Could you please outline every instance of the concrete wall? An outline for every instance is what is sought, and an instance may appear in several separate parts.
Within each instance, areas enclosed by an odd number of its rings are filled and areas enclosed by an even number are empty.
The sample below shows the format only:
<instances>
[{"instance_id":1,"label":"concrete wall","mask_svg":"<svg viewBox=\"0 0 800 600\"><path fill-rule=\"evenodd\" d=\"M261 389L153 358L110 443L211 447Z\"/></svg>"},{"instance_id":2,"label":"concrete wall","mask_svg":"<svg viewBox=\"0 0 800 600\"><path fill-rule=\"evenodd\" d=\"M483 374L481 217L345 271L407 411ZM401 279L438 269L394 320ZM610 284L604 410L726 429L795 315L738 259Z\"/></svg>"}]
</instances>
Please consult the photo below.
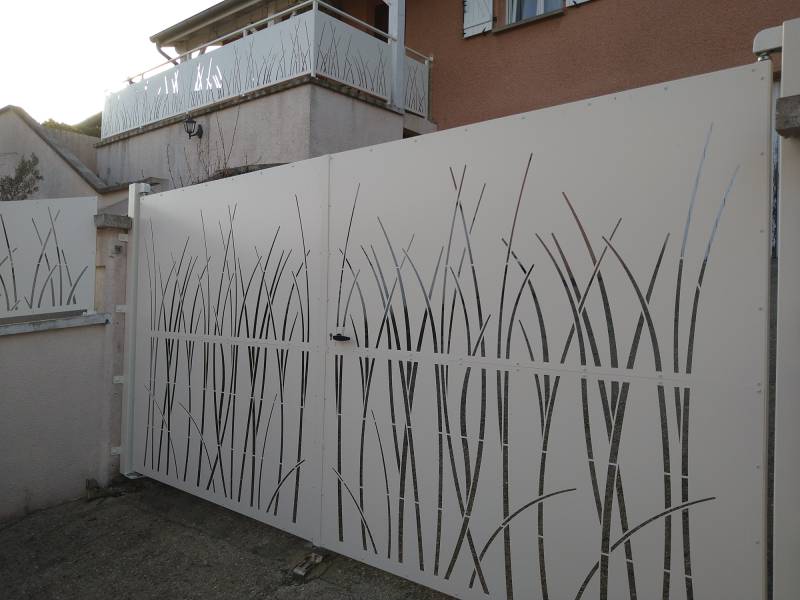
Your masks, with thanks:
<instances>
[{"instance_id":1,"label":"concrete wall","mask_svg":"<svg viewBox=\"0 0 800 600\"><path fill-rule=\"evenodd\" d=\"M113 383L113 376L122 372L124 329L124 315L114 312L114 306L125 302L126 244L119 240L120 228L98 228L95 309L107 316L107 323L85 325L87 317L69 317L30 324L0 325L0 482L0 521L80 496L84 491L86 478L94 478L103 486L118 470L118 458L111 450L120 445L121 385ZM51 328L43 331L9 334L27 327Z\"/></svg>"},{"instance_id":2,"label":"concrete wall","mask_svg":"<svg viewBox=\"0 0 800 600\"><path fill-rule=\"evenodd\" d=\"M182 122L176 122L101 144L98 148L98 168L100 176L111 184L151 177L165 180L159 191L204 181L221 169L254 164L287 163L325 154L402 138L403 122L401 115L346 94L309 82L271 93L231 106L194 117L204 130L202 139L188 138Z\"/></svg>"},{"instance_id":3,"label":"concrete wall","mask_svg":"<svg viewBox=\"0 0 800 600\"><path fill-rule=\"evenodd\" d=\"M409 47L434 57L432 76L432 119L442 129L632 88L754 62L751 48L756 32L800 15L800 1L791 0L594 0L565 10L562 15L464 39L462 2L451 1L407 0L406 42ZM494 0L498 24L503 24L506 0Z\"/></svg>"},{"instance_id":4,"label":"concrete wall","mask_svg":"<svg viewBox=\"0 0 800 600\"><path fill-rule=\"evenodd\" d=\"M100 444L104 450L101 456L102 474L99 480L103 485L119 472L119 456L112 453L112 449L120 446L121 442L122 402L123 394L122 384L112 382L114 376L124 373L125 313L117 312L116 307L126 304L127 269L127 243L119 238L128 232L128 217L113 217L98 225L97 232L95 290L96 311L107 314L109 322L105 329L105 353L102 374L98 375L104 383L105 387L103 399L105 417L101 425Z\"/></svg>"},{"instance_id":5,"label":"concrete wall","mask_svg":"<svg viewBox=\"0 0 800 600\"><path fill-rule=\"evenodd\" d=\"M43 198L59 198L96 195L95 190L76 172L43 140L30 128L14 110L0 111L0 176L13 175L15 168L21 157L35 153L39 159L39 171L43 178L39 183L39 191L30 198L36 199Z\"/></svg>"},{"instance_id":6,"label":"concrete wall","mask_svg":"<svg viewBox=\"0 0 800 600\"><path fill-rule=\"evenodd\" d=\"M47 127L43 131L59 144L73 152L82 163L94 172L96 172L97 166L95 144L99 142L99 138L86 135L71 131Z\"/></svg>"},{"instance_id":7,"label":"concrete wall","mask_svg":"<svg viewBox=\"0 0 800 600\"><path fill-rule=\"evenodd\" d=\"M310 85L311 95L309 157L313 157L401 139L403 135L403 116L394 112L367 102L361 101L322 86Z\"/></svg>"}]
</instances>

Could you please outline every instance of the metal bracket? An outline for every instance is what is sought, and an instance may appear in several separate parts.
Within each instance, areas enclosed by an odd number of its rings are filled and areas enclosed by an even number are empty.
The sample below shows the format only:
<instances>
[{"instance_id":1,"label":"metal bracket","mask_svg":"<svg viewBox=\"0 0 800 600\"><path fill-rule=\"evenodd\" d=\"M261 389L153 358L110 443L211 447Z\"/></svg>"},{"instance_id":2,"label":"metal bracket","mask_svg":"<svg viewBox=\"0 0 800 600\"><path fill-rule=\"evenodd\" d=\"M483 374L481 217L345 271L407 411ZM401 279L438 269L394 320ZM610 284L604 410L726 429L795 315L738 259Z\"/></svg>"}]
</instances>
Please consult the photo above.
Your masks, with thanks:
<instances>
[{"instance_id":1,"label":"metal bracket","mask_svg":"<svg viewBox=\"0 0 800 600\"><path fill-rule=\"evenodd\" d=\"M125 376L123 375L115 375L112 380L114 384L124 384L125 382Z\"/></svg>"},{"instance_id":2,"label":"metal bracket","mask_svg":"<svg viewBox=\"0 0 800 600\"><path fill-rule=\"evenodd\" d=\"M129 237L127 233L120 233L118 236L118 240L122 242L127 242L129 241Z\"/></svg>"},{"instance_id":3,"label":"metal bracket","mask_svg":"<svg viewBox=\"0 0 800 600\"><path fill-rule=\"evenodd\" d=\"M116 305L115 308L115 312L120 313L126 313L127 311L127 305L123 304L121 305Z\"/></svg>"},{"instance_id":4,"label":"metal bracket","mask_svg":"<svg viewBox=\"0 0 800 600\"><path fill-rule=\"evenodd\" d=\"M317 565L323 561L324 557L320 554L312 552L305 557L299 564L295 566L292 572L295 576L302 577L306 577L309 572Z\"/></svg>"}]
</instances>

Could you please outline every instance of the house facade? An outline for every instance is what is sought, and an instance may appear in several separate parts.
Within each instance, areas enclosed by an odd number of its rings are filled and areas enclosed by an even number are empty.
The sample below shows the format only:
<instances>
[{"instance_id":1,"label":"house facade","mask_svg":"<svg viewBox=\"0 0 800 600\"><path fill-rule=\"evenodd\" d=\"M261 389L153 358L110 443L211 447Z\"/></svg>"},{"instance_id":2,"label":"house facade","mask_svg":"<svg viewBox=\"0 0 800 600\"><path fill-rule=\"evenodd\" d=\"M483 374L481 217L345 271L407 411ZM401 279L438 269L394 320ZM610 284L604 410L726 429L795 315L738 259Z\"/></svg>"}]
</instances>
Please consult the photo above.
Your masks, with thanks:
<instances>
[{"instance_id":1,"label":"house facade","mask_svg":"<svg viewBox=\"0 0 800 600\"><path fill-rule=\"evenodd\" d=\"M162 189L178 187L225 175L390 141L436 129L428 114L429 60L396 40L402 2L392 12L387 9L382 29L363 19L365 11L348 12L344 3L226 0L154 35L151 39L168 60L160 68L129 78L129 84L106 98L102 138L97 147L98 174L109 182L125 181L143 174L160 180ZM186 122L190 115L196 134L189 138Z\"/></svg>"},{"instance_id":2,"label":"house facade","mask_svg":"<svg viewBox=\"0 0 800 600\"><path fill-rule=\"evenodd\" d=\"M69 169L64 177L81 188L119 202L128 182L148 181L161 191L234 174L394 140L752 62L751 42L759 31L797 16L797 0L730 1L564 0L224 0L153 35L151 40L164 60L157 67L129 77L105 101L101 139L59 140L48 134L51 150L43 149L41 159L52 154ZM75 195L81 190L65 183L61 191L50 189L60 178L51 178L40 190L51 197ZM22 152L14 140L28 138L8 135L3 143L5 153ZM51 148L71 146L81 149L67 157ZM7 128L21 119L18 112L7 113ZM26 134L36 133L28 119L24 120ZM34 135L31 144L46 139Z\"/></svg>"},{"instance_id":3,"label":"house facade","mask_svg":"<svg viewBox=\"0 0 800 600\"><path fill-rule=\"evenodd\" d=\"M147 176L167 190L224 175L360 147L743 64L753 60L750 42L758 31L796 16L798 8L794 0L735 1L549 0L467 0L463 1L385 0L225 0L150 37L166 61L159 68L128 78L128 85L107 97L102 138L97 145L97 174L111 185ZM189 138L184 124L189 115L204 135Z\"/></svg>"},{"instance_id":4,"label":"house facade","mask_svg":"<svg viewBox=\"0 0 800 600\"><path fill-rule=\"evenodd\" d=\"M800 5L796 0L703 0L478 0L446 1L406 0L406 44L434 57L431 88L431 116L440 128L449 128L489 119L751 63L753 59L751 43L758 32L799 15Z\"/></svg>"}]
</instances>

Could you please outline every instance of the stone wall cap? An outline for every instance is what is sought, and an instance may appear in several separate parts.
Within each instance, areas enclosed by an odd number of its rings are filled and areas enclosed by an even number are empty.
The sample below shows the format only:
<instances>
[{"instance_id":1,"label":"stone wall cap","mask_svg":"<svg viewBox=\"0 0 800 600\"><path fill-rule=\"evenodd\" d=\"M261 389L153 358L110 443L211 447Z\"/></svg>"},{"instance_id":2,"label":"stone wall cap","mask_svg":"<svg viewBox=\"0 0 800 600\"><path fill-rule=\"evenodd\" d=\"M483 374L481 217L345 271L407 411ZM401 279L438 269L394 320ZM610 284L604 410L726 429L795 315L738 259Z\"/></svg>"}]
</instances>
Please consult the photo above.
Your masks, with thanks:
<instances>
[{"instance_id":1,"label":"stone wall cap","mask_svg":"<svg viewBox=\"0 0 800 600\"><path fill-rule=\"evenodd\" d=\"M115 229L130 230L132 227L132 219L126 215L122 215L106 213L99 213L94 216L94 222L97 229Z\"/></svg>"}]
</instances>

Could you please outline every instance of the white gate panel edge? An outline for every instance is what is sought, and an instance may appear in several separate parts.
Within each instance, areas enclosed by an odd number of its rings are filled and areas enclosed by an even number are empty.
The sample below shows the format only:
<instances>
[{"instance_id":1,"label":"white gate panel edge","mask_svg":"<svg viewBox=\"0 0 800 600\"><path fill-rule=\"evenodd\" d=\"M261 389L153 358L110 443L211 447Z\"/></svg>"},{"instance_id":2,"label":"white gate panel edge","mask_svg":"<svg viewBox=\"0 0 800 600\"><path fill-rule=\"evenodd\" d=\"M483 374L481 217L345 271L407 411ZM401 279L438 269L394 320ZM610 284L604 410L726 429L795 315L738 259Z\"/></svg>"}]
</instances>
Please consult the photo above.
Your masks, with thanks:
<instances>
[{"instance_id":1,"label":"white gate panel edge","mask_svg":"<svg viewBox=\"0 0 800 600\"><path fill-rule=\"evenodd\" d=\"M763 597L764 453L768 265L770 66L761 63L331 156L330 252L328 322L350 341L330 341L326 387L322 541L326 547L462 598L723 598L750 600Z\"/></svg>"},{"instance_id":2,"label":"white gate panel edge","mask_svg":"<svg viewBox=\"0 0 800 600\"><path fill-rule=\"evenodd\" d=\"M800 437L797 432L800 421L800 402L797 397L800 386L800 273L798 266L800 255L800 147L800 139L780 138L779 210L778 233L777 346L775 408L774 521L774 600L794 600L800 588L800 571L797 567L800 548L800 479L798 475L798 460L800 456ZM800 18L783 23L781 96L785 97L800 94Z\"/></svg>"},{"instance_id":3,"label":"white gate panel edge","mask_svg":"<svg viewBox=\"0 0 800 600\"><path fill-rule=\"evenodd\" d=\"M324 157L224 180L141 197L136 231L138 251L136 366L133 382L133 445L126 462L136 471L308 539L318 538L324 368L325 294L328 158Z\"/></svg>"},{"instance_id":4,"label":"white gate panel edge","mask_svg":"<svg viewBox=\"0 0 800 600\"><path fill-rule=\"evenodd\" d=\"M97 197L76 197L70 198L29 200L0 202L0 319L70 312L94 312L96 238L93 217L97 211Z\"/></svg>"}]
</instances>

